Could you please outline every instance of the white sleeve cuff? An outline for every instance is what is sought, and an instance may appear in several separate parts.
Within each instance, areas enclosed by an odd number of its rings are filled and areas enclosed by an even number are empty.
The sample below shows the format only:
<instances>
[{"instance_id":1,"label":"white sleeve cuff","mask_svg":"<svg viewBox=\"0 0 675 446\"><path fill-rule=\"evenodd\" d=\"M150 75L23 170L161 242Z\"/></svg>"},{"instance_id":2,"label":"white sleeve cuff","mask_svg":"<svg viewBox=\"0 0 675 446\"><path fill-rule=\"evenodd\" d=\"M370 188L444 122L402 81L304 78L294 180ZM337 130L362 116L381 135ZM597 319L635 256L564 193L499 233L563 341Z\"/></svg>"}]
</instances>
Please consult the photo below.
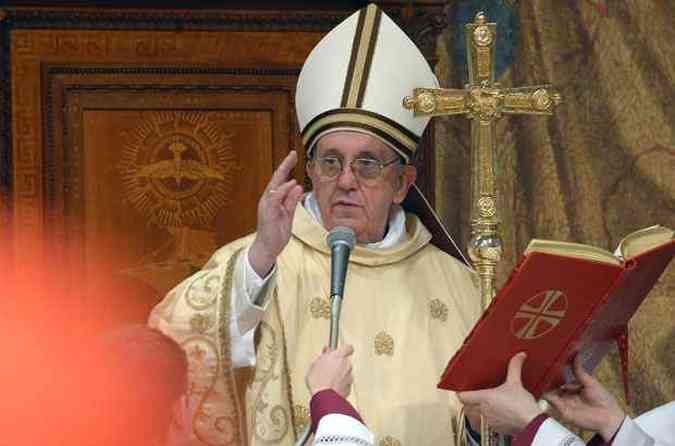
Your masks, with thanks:
<instances>
[{"instance_id":1,"label":"white sleeve cuff","mask_svg":"<svg viewBox=\"0 0 675 446\"><path fill-rule=\"evenodd\" d=\"M234 368L255 366L256 361L254 339L255 329L264 317L269 302L265 302L261 307L253 303L258 295L268 293L269 287L275 287L276 267L262 280L255 272L248 261L248 248L237 258L234 271L234 279L231 291L229 328L230 332L231 360Z\"/></svg>"},{"instance_id":2,"label":"white sleeve cuff","mask_svg":"<svg viewBox=\"0 0 675 446\"><path fill-rule=\"evenodd\" d=\"M645 446L651 446L655 444L655 440L649 435L634 421L630 417L626 416L614 439L613 444L618 445Z\"/></svg>"},{"instance_id":3,"label":"white sleeve cuff","mask_svg":"<svg viewBox=\"0 0 675 446\"><path fill-rule=\"evenodd\" d=\"M365 425L352 417L341 414L330 414L321 418L316 430L314 444L319 445L344 446L373 446L374 442L374 436Z\"/></svg>"},{"instance_id":4,"label":"white sleeve cuff","mask_svg":"<svg viewBox=\"0 0 675 446\"><path fill-rule=\"evenodd\" d=\"M585 444L582 440L552 418L547 418L541 425L538 430L532 443L532 446L585 446Z\"/></svg>"},{"instance_id":5,"label":"white sleeve cuff","mask_svg":"<svg viewBox=\"0 0 675 446\"><path fill-rule=\"evenodd\" d=\"M261 306L253 304L258 298L269 293L267 292L276 285L276 265L267 277L262 279L255 273L248 260L248 249L246 249L237 261L235 268L235 276L240 279L234 281L235 285L232 291L231 312L231 316L234 320L232 327L236 331L232 331L233 336L242 336L255 329L264 316L269 303L269 298Z\"/></svg>"},{"instance_id":6,"label":"white sleeve cuff","mask_svg":"<svg viewBox=\"0 0 675 446\"><path fill-rule=\"evenodd\" d=\"M276 262L275 264L270 272L263 278L260 277L251 266L248 255L250 247L245 250L243 254L245 275L244 280L246 295L250 304L260 309L264 309L266 302L261 306L255 305L261 292L274 281L276 270Z\"/></svg>"}]
</instances>

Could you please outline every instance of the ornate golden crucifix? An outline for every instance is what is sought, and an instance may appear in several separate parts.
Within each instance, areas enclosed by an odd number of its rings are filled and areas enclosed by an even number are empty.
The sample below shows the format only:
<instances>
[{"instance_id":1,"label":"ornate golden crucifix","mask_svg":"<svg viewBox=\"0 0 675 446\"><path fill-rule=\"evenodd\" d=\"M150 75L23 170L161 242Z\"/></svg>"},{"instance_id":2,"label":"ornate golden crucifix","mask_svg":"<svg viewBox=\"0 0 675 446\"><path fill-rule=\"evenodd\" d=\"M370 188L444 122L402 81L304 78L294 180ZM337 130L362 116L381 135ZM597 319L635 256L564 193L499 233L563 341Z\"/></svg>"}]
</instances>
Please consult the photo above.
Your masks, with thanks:
<instances>
[{"instance_id":1,"label":"ornate golden crucifix","mask_svg":"<svg viewBox=\"0 0 675 446\"><path fill-rule=\"evenodd\" d=\"M437 89L421 88L415 89L412 97L403 98L403 106L418 116L464 115L471 120L471 199L472 203L471 220L472 231L468 247L468 253L480 277L482 306L484 311L495 294L495 284L496 266L502 255L502 241L499 231L500 222L497 205L496 122L503 114L521 114L552 115L554 107L561 103L561 96L549 85L513 88L501 88L495 81L496 23L488 23L484 13L479 12L472 23L465 25L465 35L469 81L464 89ZM486 426L482 426L483 444L490 444L492 438Z\"/></svg>"}]
</instances>

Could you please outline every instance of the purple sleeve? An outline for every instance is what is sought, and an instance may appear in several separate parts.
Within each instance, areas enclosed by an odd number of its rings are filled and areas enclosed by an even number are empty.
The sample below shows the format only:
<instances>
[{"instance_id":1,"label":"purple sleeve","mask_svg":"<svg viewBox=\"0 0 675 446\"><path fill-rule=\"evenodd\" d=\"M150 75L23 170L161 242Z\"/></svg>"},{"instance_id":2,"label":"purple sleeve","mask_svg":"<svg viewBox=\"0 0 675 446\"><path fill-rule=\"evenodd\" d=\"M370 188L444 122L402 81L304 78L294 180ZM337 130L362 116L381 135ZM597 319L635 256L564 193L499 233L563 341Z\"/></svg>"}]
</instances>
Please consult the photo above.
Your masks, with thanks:
<instances>
[{"instance_id":1,"label":"purple sleeve","mask_svg":"<svg viewBox=\"0 0 675 446\"><path fill-rule=\"evenodd\" d=\"M511 446L530 446L534 440L537 432L545 420L549 418L548 414L542 413L533 419L526 427L523 431L513 436Z\"/></svg>"},{"instance_id":2,"label":"purple sleeve","mask_svg":"<svg viewBox=\"0 0 675 446\"><path fill-rule=\"evenodd\" d=\"M325 389L314 394L310 402L311 432L315 432L321 418L326 415L333 414L341 414L349 416L363 423L361 416L349 402L332 389Z\"/></svg>"}]
</instances>

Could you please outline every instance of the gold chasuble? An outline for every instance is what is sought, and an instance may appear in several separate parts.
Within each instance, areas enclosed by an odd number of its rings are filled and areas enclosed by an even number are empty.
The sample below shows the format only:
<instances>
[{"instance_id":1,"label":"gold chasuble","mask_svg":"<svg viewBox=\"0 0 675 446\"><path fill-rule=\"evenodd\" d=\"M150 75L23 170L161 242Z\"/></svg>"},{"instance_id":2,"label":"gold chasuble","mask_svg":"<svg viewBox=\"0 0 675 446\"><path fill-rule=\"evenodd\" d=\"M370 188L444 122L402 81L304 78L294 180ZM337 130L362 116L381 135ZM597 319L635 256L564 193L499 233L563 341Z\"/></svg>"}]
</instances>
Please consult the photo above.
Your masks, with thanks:
<instances>
[{"instance_id":1,"label":"gold chasuble","mask_svg":"<svg viewBox=\"0 0 675 446\"><path fill-rule=\"evenodd\" d=\"M351 254L342 310L339 344L353 344L353 385L349 400L360 413L369 429L375 433L377 446L396 446L453 445L460 404L453 393L435 389L448 360L459 347L481 313L475 275L466 266L429 243L431 235L414 214L406 214L406 238L391 248L373 249L357 245ZM327 231L299 204L295 214L291 240L277 260L275 279L264 291L268 298L263 319L256 329L256 363L253 379L247 387L246 411L249 445L292 445L299 430L308 419L310 395L305 384L305 376L311 363L328 343L329 325L330 252L326 244ZM221 248L203 270L179 285L153 312L150 323L176 339L186 347L191 364L191 378L197 412L194 418L197 435L212 444L229 444L224 438L233 439L233 433L223 431L223 426L238 430L235 407L237 394L230 370L228 324L232 291L242 290L244 276L235 273L236 259L254 239L250 236ZM190 349L199 345L203 353L196 355Z\"/></svg>"}]
</instances>

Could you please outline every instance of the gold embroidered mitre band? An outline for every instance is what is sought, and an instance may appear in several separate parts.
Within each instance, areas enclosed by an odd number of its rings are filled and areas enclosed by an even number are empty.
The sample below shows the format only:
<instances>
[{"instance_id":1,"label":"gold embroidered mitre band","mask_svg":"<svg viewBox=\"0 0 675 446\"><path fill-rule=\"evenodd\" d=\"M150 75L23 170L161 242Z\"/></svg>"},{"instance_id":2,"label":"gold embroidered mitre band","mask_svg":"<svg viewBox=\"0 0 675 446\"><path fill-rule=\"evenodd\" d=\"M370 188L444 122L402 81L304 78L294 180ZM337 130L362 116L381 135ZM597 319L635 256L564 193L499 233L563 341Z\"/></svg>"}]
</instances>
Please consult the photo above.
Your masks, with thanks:
<instances>
[{"instance_id":1,"label":"gold embroidered mitre band","mask_svg":"<svg viewBox=\"0 0 675 446\"><path fill-rule=\"evenodd\" d=\"M300 73L296 94L296 109L305 148L309 156L318 139L327 133L339 130L347 130L365 133L378 137L408 161L417 148L422 134L429 121L429 117L416 117L402 106L402 98L411 94L415 87L439 88L438 81L419 49L394 22L375 5L371 4L352 15L327 34L310 53Z\"/></svg>"}]
</instances>

